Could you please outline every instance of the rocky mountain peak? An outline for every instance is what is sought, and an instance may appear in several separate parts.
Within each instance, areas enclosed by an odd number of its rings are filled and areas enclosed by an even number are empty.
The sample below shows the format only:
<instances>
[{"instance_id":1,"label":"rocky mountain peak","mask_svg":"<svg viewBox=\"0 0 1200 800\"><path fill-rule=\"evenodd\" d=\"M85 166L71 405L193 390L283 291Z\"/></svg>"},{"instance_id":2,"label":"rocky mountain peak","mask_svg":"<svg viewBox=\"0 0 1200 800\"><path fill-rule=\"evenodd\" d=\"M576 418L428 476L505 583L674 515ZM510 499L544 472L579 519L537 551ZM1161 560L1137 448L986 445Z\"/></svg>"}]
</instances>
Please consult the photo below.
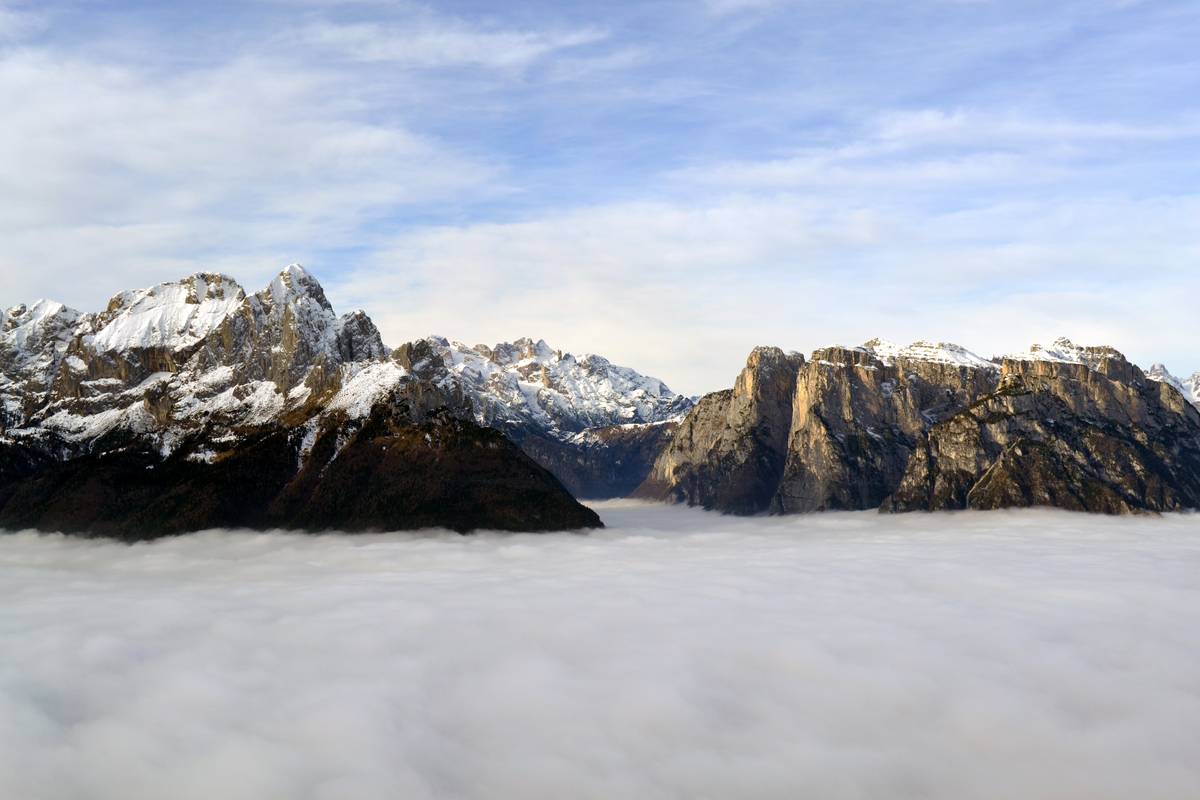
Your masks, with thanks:
<instances>
[{"instance_id":1,"label":"rocky mountain peak","mask_svg":"<svg viewBox=\"0 0 1200 800\"><path fill-rule=\"evenodd\" d=\"M554 348L541 339L523 338L489 347L482 344L472 347L440 337L429 337L422 343L414 343L398 349L393 357L414 369L441 373L438 384L450 393L470 398L478 420L502 428L519 438L532 431L562 439L589 428L632 423L658 423L678 417L692 405L690 400L674 392L661 381L589 354L577 358Z\"/></svg>"},{"instance_id":2,"label":"rocky mountain peak","mask_svg":"<svg viewBox=\"0 0 1200 800\"><path fill-rule=\"evenodd\" d=\"M27 339L41 335L48 331L58 331L68 328L78 322L83 314L60 303L43 299L30 305L20 304L5 310L0 317L0 334L10 347L19 348L24 346Z\"/></svg>"},{"instance_id":3,"label":"rocky mountain peak","mask_svg":"<svg viewBox=\"0 0 1200 800\"><path fill-rule=\"evenodd\" d=\"M766 382L781 382L794 384L797 370L805 363L804 355L793 352L786 352L780 348L772 346L755 346L747 358L745 366L738 378L737 385L745 387L745 392L752 393L756 390L752 387L760 386Z\"/></svg>"},{"instance_id":4,"label":"rocky mountain peak","mask_svg":"<svg viewBox=\"0 0 1200 800\"><path fill-rule=\"evenodd\" d=\"M1183 382L1168 371L1164 364L1156 361L1145 373L1146 377L1151 380L1167 384L1175 388L1182 393L1186 393Z\"/></svg>"},{"instance_id":5,"label":"rocky mountain peak","mask_svg":"<svg viewBox=\"0 0 1200 800\"><path fill-rule=\"evenodd\" d=\"M90 318L87 344L98 353L157 348L169 351L180 351L188 349L207 336L240 307L245 298L245 292L237 282L228 276L214 273L198 273L188 277L147 288L122 292L112 298L104 311Z\"/></svg>"},{"instance_id":6,"label":"rocky mountain peak","mask_svg":"<svg viewBox=\"0 0 1200 800\"><path fill-rule=\"evenodd\" d=\"M256 295L265 306L279 310L300 305L314 305L324 310L332 311L332 307L327 298L319 281L301 265L293 263L283 269L266 289Z\"/></svg>"},{"instance_id":7,"label":"rocky mountain peak","mask_svg":"<svg viewBox=\"0 0 1200 800\"><path fill-rule=\"evenodd\" d=\"M40 300L29 306L23 304L7 309L0 317L0 432L23 421L47 390L66 353L82 316L80 312L53 301Z\"/></svg>"},{"instance_id":8,"label":"rocky mountain peak","mask_svg":"<svg viewBox=\"0 0 1200 800\"><path fill-rule=\"evenodd\" d=\"M548 345L544 339L533 340L529 337L521 337L510 343L499 343L493 349L480 344L475 351L484 354L496 363L502 365L507 365L525 361L544 363L561 359L563 354Z\"/></svg>"},{"instance_id":9,"label":"rocky mountain peak","mask_svg":"<svg viewBox=\"0 0 1200 800\"><path fill-rule=\"evenodd\" d=\"M382 341L380 332L367 314L361 309L346 313L338 319L335 328L339 356L342 362L350 362L381 359L386 357L388 352Z\"/></svg>"},{"instance_id":10,"label":"rocky mountain peak","mask_svg":"<svg viewBox=\"0 0 1200 800\"><path fill-rule=\"evenodd\" d=\"M1156 363L1144 373L1148 379L1170 386L1180 393L1192 404L1200 408L1200 372L1196 372L1186 379L1181 379L1173 375L1162 363Z\"/></svg>"},{"instance_id":11,"label":"rocky mountain peak","mask_svg":"<svg viewBox=\"0 0 1200 800\"><path fill-rule=\"evenodd\" d=\"M1104 360L1126 361L1125 356L1113 347L1107 345L1089 346L1082 346L1065 337L1059 337L1050 346L1033 343L1028 352L1005 355L1003 360L1018 361L1035 361L1086 365L1095 370Z\"/></svg>"}]
</instances>

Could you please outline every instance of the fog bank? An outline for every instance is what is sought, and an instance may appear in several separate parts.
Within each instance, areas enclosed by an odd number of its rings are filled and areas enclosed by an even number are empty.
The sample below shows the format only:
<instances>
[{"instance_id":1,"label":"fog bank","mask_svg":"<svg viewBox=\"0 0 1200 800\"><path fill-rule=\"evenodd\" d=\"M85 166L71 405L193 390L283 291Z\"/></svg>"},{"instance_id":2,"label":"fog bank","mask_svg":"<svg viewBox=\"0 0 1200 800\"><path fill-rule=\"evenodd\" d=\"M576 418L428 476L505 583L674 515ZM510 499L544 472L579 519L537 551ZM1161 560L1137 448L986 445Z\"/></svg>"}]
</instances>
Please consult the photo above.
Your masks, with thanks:
<instances>
[{"instance_id":1,"label":"fog bank","mask_svg":"<svg viewBox=\"0 0 1200 800\"><path fill-rule=\"evenodd\" d=\"M26 533L0 536L0 798L57 798L563 798L1182 798L1200 790L1200 515L1112 519L1050 511L887 516L870 513L743 519L622 501L594 504L610 528L593 534L320 536L211 532L135 546Z\"/></svg>"}]
</instances>

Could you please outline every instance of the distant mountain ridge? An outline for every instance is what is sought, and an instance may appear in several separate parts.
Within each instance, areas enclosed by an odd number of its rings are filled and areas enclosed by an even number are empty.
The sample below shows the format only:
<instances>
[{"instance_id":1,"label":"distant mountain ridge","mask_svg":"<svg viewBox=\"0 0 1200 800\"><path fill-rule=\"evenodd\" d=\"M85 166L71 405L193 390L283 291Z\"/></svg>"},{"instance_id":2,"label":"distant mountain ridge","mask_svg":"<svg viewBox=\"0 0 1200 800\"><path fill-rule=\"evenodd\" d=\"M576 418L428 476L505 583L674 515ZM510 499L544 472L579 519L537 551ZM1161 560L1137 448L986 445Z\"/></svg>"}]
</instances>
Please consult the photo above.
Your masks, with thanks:
<instances>
[{"instance_id":1,"label":"distant mountain ridge","mask_svg":"<svg viewBox=\"0 0 1200 800\"><path fill-rule=\"evenodd\" d=\"M552 348L542 340L520 339L491 348L480 344L472 348L436 336L397 347L394 359L471 407L477 423L501 430L535 460L558 476L577 498L605 498L628 495L645 479L662 444L693 405L693 400L672 391L662 382L593 354L576 357Z\"/></svg>"}]
</instances>

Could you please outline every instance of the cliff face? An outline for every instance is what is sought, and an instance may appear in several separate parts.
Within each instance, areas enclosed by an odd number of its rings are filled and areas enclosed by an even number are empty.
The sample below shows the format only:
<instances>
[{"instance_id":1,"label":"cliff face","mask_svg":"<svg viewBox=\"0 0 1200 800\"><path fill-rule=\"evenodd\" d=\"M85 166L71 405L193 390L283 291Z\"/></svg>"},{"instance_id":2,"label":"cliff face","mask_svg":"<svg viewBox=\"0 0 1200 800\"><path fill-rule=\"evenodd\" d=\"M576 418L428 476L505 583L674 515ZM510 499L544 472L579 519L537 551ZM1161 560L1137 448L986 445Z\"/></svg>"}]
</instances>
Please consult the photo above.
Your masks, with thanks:
<instances>
[{"instance_id":1,"label":"cliff face","mask_svg":"<svg viewBox=\"0 0 1200 800\"><path fill-rule=\"evenodd\" d=\"M1167 385L1146 380L1139 369L1112 350L1090 364L1005 360L1000 386L925 432L894 495L884 505L889 511L1046 506L1120 514L1137 510L1177 510L1200 507L1200 413L1177 391Z\"/></svg>"},{"instance_id":2,"label":"cliff face","mask_svg":"<svg viewBox=\"0 0 1200 800\"><path fill-rule=\"evenodd\" d=\"M917 440L925 428L994 386L995 370L989 366L956 364L897 357L886 363L869 350L829 348L817 351L800 371L793 400L786 461L774 494L772 510L781 514L832 509L858 509L877 507L898 485Z\"/></svg>"},{"instance_id":3,"label":"cliff face","mask_svg":"<svg viewBox=\"0 0 1200 800\"><path fill-rule=\"evenodd\" d=\"M808 359L781 360L779 351L757 349L732 390L707 396L682 423L638 492L642 496L688 503L733 513L793 513L833 509L925 510L1045 505L1108 513L1200 507L1200 414L1174 386L1150 379L1112 348L1079 348L1062 339L1053 347L988 361L955 346L921 343L902 349L876 341L858 348L825 348ZM775 352L773 379L766 381L760 353Z\"/></svg>"},{"instance_id":4,"label":"cliff face","mask_svg":"<svg viewBox=\"0 0 1200 800\"><path fill-rule=\"evenodd\" d=\"M733 389L704 396L682 422L654 464L650 474L636 493L640 497L663 499L749 515L769 509L786 457L798 371L805 362L800 354L787 354L777 348L757 348L752 352Z\"/></svg>"}]
</instances>

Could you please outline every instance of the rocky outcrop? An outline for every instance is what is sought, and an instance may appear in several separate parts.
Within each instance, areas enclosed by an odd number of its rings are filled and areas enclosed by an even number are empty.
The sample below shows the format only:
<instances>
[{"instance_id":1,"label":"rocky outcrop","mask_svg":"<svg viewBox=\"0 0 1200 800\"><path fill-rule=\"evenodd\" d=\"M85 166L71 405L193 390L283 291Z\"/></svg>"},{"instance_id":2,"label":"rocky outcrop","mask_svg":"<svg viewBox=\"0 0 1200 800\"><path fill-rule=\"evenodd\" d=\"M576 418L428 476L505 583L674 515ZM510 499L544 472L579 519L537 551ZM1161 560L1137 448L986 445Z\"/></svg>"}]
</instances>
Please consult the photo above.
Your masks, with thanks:
<instances>
[{"instance_id":1,"label":"rocky outcrop","mask_svg":"<svg viewBox=\"0 0 1200 800\"><path fill-rule=\"evenodd\" d=\"M876 340L857 348L825 348L785 366L779 351L757 349L732 390L706 396L681 424L638 493L643 496L692 504L734 513L792 513L837 509L927 510L1044 505L1108 513L1200 507L1200 414L1174 384L1150 379L1111 347L1078 347L1067 340L1002 359L983 359L958 346L920 342L905 349ZM773 353L768 362L778 366L773 402L764 402L761 381L747 380L758 372L762 353ZM791 385L787 406L778 398Z\"/></svg>"},{"instance_id":2,"label":"rocky outcrop","mask_svg":"<svg viewBox=\"0 0 1200 800\"><path fill-rule=\"evenodd\" d=\"M732 390L705 395L681 423L656 461L647 479L635 494L641 497L668 500L741 514L755 513L769 509L787 456L787 444L798 372L805 362L801 355L763 346L752 351Z\"/></svg>"},{"instance_id":3,"label":"rocky outcrop","mask_svg":"<svg viewBox=\"0 0 1200 800\"><path fill-rule=\"evenodd\" d=\"M1110 513L1177 510L1200 507L1200 413L1173 387L1151 381L1114 349L1091 349L1084 363L1004 359L1000 386L924 432L899 486L884 508L893 511L1044 506Z\"/></svg>"},{"instance_id":4,"label":"rocky outcrop","mask_svg":"<svg viewBox=\"0 0 1200 800\"><path fill-rule=\"evenodd\" d=\"M266 290L249 296L228 276L204 274L116 296L100 314L79 314L52 303L9 309L0 325L2 427L0 431L0 526L68 530L139 538L214 526L391 529L437 525L461 529L480 527L514 530L590 527L600 523L593 513L573 500L560 483L501 434L479 426L464 395L418 374L388 355L372 322L361 312L337 317L316 279L295 264L282 271Z\"/></svg>"}]
</instances>

